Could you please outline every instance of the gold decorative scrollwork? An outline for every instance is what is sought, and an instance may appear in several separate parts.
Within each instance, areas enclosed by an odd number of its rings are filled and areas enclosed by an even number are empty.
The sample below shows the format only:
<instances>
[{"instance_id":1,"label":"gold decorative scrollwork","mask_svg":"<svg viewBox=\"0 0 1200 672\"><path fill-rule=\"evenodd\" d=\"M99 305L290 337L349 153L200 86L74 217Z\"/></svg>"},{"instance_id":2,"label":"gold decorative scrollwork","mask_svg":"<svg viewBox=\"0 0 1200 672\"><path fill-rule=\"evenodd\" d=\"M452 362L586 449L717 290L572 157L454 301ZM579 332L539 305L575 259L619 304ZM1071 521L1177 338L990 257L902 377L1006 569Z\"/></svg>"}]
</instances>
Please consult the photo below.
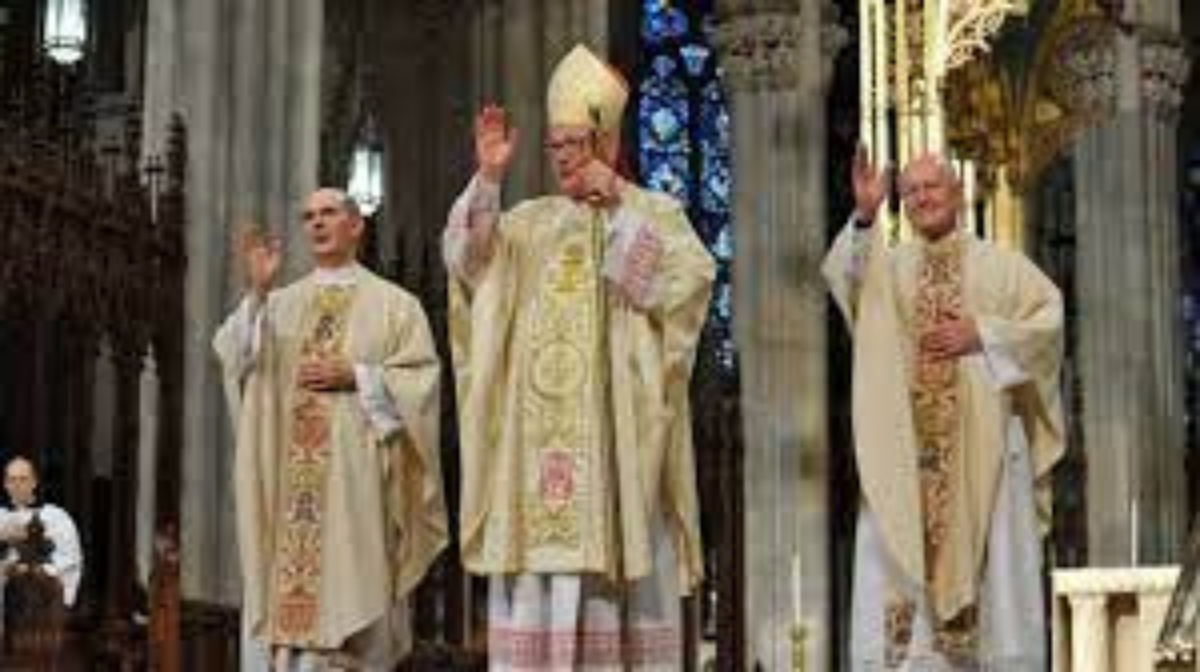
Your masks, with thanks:
<instances>
[{"instance_id":1,"label":"gold decorative scrollwork","mask_svg":"<svg viewBox=\"0 0 1200 672\"><path fill-rule=\"evenodd\" d=\"M990 41L999 31L1009 17L1027 12L1028 8L1028 0L940 0L949 3L950 20L945 42L943 72L948 72L969 62L977 55L988 51Z\"/></svg>"}]
</instances>

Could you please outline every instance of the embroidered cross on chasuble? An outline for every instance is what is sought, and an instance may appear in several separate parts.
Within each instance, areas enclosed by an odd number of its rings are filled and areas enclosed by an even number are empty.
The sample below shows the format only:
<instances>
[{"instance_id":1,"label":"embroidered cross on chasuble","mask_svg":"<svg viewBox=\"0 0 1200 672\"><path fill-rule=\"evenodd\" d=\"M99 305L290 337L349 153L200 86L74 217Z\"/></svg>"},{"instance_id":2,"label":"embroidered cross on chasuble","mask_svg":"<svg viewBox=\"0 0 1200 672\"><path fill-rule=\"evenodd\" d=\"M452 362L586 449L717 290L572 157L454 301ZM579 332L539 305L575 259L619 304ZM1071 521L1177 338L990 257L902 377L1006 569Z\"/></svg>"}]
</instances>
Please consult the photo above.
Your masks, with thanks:
<instances>
[{"instance_id":1,"label":"embroidered cross on chasuble","mask_svg":"<svg viewBox=\"0 0 1200 672\"><path fill-rule=\"evenodd\" d=\"M611 413L607 398L607 333L606 287L601 275L604 226L594 215L586 226L563 227L561 240L547 268L533 314L540 328L530 330L529 394L524 396L522 410L526 459L538 467L526 471L525 529L532 552L553 562L566 560L567 566L584 563L583 558L596 553L584 550L595 540L610 537L602 532L611 523L602 497L595 496L610 489L608 472L610 460L604 428Z\"/></svg>"},{"instance_id":2,"label":"embroidered cross on chasuble","mask_svg":"<svg viewBox=\"0 0 1200 672\"><path fill-rule=\"evenodd\" d=\"M297 383L291 409L293 423L284 458L280 486L281 520L276 532L274 573L271 598L276 608L268 612L275 614L272 642L297 647L311 647L319 633L319 598L322 575L322 521L329 462L331 433L331 398L327 393L306 390ZM346 337L348 318L354 295L354 286L325 286L318 288L309 311L310 315L300 348L302 361L328 358L341 353Z\"/></svg>"},{"instance_id":3,"label":"embroidered cross on chasuble","mask_svg":"<svg viewBox=\"0 0 1200 672\"><path fill-rule=\"evenodd\" d=\"M961 469L962 451L961 423L962 401L957 359L933 360L918 352L913 353L913 372L910 388L913 419L918 441L918 458L927 582L933 586L939 573L946 570L951 507L956 505L952 483L955 472ZM944 240L925 246L918 274L912 326L912 342L919 344L921 335L946 322L963 316L963 266L964 246L957 235ZM933 646L948 660L956 664L970 663L978 657L978 621L976 608L972 606L949 620L933 618ZM888 662L897 665L905 659L911 639L915 605L909 600L894 600L887 608L885 628L889 642Z\"/></svg>"}]
</instances>

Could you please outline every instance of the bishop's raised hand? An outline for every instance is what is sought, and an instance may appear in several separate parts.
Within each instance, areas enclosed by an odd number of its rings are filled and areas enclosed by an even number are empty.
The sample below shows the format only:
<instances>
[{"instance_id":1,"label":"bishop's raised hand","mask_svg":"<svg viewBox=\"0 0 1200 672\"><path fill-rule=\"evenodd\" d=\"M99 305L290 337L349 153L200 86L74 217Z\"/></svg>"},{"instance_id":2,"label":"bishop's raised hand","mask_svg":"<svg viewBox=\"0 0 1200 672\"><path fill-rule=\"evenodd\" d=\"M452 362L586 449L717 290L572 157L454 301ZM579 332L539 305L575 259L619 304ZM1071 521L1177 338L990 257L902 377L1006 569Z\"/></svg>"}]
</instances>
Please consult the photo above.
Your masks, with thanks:
<instances>
[{"instance_id":1,"label":"bishop's raised hand","mask_svg":"<svg viewBox=\"0 0 1200 672\"><path fill-rule=\"evenodd\" d=\"M497 183L502 181L514 156L517 142L518 130L509 124L507 112L501 106L487 105L477 115L475 121L475 148L478 173L490 181Z\"/></svg>"}]
</instances>

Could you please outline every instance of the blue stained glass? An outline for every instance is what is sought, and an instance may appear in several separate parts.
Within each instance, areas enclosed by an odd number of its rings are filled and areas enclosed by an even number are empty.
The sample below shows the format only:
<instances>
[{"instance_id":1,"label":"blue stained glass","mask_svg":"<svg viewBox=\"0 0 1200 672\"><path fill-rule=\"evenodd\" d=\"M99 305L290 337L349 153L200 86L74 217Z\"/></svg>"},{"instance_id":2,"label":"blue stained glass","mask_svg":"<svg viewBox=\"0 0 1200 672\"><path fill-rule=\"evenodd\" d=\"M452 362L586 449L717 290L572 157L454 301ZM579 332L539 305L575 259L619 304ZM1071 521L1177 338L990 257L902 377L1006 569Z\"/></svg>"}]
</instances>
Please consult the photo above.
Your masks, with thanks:
<instances>
[{"instance_id":1,"label":"blue stained glass","mask_svg":"<svg viewBox=\"0 0 1200 672\"><path fill-rule=\"evenodd\" d=\"M730 177L728 167L720 166L705 177L701 194L701 204L704 209L710 211L719 211L726 208L730 197Z\"/></svg>"},{"instance_id":2,"label":"blue stained glass","mask_svg":"<svg viewBox=\"0 0 1200 672\"><path fill-rule=\"evenodd\" d=\"M678 8L672 7L670 3L659 0L648 0L644 5L644 19L642 31L643 39L650 44L660 44L668 40L675 39L687 34L689 23L686 13Z\"/></svg>"},{"instance_id":3,"label":"blue stained glass","mask_svg":"<svg viewBox=\"0 0 1200 672\"><path fill-rule=\"evenodd\" d=\"M665 143L669 142L678 135L682 128L676 114L666 108L659 108L652 113L650 121L651 123L651 128L655 136L660 142Z\"/></svg>"},{"instance_id":4,"label":"blue stained glass","mask_svg":"<svg viewBox=\"0 0 1200 672\"><path fill-rule=\"evenodd\" d=\"M732 336L733 307L731 281L735 241L731 218L730 121L725 98L720 83L720 68L711 46L713 1L709 0L643 0L641 33L645 64L638 87L639 165L643 181L649 188L673 195L685 205L694 228L714 256L718 266L709 319L705 327L712 350L704 355L711 357L728 373L736 368L736 354Z\"/></svg>"},{"instance_id":5,"label":"blue stained glass","mask_svg":"<svg viewBox=\"0 0 1200 672\"><path fill-rule=\"evenodd\" d=\"M728 151L730 132L728 115L722 110L712 113L706 108L701 115L702 133L704 137L704 142L702 146L706 145L712 148L712 152L720 153Z\"/></svg>"},{"instance_id":6,"label":"blue stained glass","mask_svg":"<svg viewBox=\"0 0 1200 672\"><path fill-rule=\"evenodd\" d=\"M1183 320L1187 330L1188 342L1195 365L1193 369L1194 384L1200 387L1200 309L1200 243L1191 242L1186 274L1184 279L1185 289L1183 300ZM1185 240L1194 241L1200 240L1200 148L1195 148L1187 160L1181 182L1182 224Z\"/></svg>"},{"instance_id":7,"label":"blue stained glass","mask_svg":"<svg viewBox=\"0 0 1200 672\"><path fill-rule=\"evenodd\" d=\"M649 175L648 182L651 189L671 194L685 203L689 200L687 177L687 155L675 155L673 156L663 157Z\"/></svg>"},{"instance_id":8,"label":"blue stained glass","mask_svg":"<svg viewBox=\"0 0 1200 672\"><path fill-rule=\"evenodd\" d=\"M723 151L728 152L730 131L730 120L723 93L717 80L713 80L704 88L700 115L701 125L701 135L710 140L713 145L719 147Z\"/></svg>"},{"instance_id":9,"label":"blue stained glass","mask_svg":"<svg viewBox=\"0 0 1200 672\"><path fill-rule=\"evenodd\" d=\"M690 139L687 132L690 120L686 96L686 87L676 79L668 80L652 77L644 82L642 86L643 99L639 111L639 123L642 133L642 151L665 152L669 151L682 152L690 151Z\"/></svg>"},{"instance_id":10,"label":"blue stained glass","mask_svg":"<svg viewBox=\"0 0 1200 672\"><path fill-rule=\"evenodd\" d=\"M689 44L680 48L679 51L688 72L693 77L700 77L704 70L705 65L711 52L709 48L698 44Z\"/></svg>"},{"instance_id":11,"label":"blue stained glass","mask_svg":"<svg viewBox=\"0 0 1200 672\"><path fill-rule=\"evenodd\" d=\"M702 94L705 102L716 105L724 109L725 107L725 97L723 89L721 87L719 77L714 77L705 84L702 90Z\"/></svg>"},{"instance_id":12,"label":"blue stained glass","mask_svg":"<svg viewBox=\"0 0 1200 672\"><path fill-rule=\"evenodd\" d=\"M1181 237L1186 250L1182 305L1184 336L1187 348L1184 372L1185 426L1186 438L1191 464L1200 466L1200 143L1190 147L1180 180L1181 212ZM1189 470L1189 475L1194 481L1200 469L1194 468Z\"/></svg>"},{"instance_id":13,"label":"blue stained glass","mask_svg":"<svg viewBox=\"0 0 1200 672\"><path fill-rule=\"evenodd\" d=\"M732 233L729 227L723 227L719 233L713 248L714 256L721 262L728 262L732 260L733 256L733 242Z\"/></svg>"},{"instance_id":14,"label":"blue stained glass","mask_svg":"<svg viewBox=\"0 0 1200 672\"><path fill-rule=\"evenodd\" d=\"M652 66L655 76L662 80L667 80L675 74L677 69L677 63L673 58L661 55L653 59Z\"/></svg>"},{"instance_id":15,"label":"blue stained glass","mask_svg":"<svg viewBox=\"0 0 1200 672\"><path fill-rule=\"evenodd\" d=\"M688 108L688 90L685 84L677 77L672 76L662 77L656 75L646 79L641 85L640 89L644 98L643 103L647 102L645 98L653 99L649 102L661 105L670 105L685 113Z\"/></svg>"},{"instance_id":16,"label":"blue stained glass","mask_svg":"<svg viewBox=\"0 0 1200 672\"><path fill-rule=\"evenodd\" d=\"M714 300L714 304L716 307L716 312L723 317L727 319L732 317L732 292L731 285L726 283L719 286L716 290Z\"/></svg>"},{"instance_id":17,"label":"blue stained glass","mask_svg":"<svg viewBox=\"0 0 1200 672\"><path fill-rule=\"evenodd\" d=\"M732 338L722 341L718 347L717 355L719 363L727 370L731 370L735 369L737 364L735 347L734 349Z\"/></svg>"}]
</instances>

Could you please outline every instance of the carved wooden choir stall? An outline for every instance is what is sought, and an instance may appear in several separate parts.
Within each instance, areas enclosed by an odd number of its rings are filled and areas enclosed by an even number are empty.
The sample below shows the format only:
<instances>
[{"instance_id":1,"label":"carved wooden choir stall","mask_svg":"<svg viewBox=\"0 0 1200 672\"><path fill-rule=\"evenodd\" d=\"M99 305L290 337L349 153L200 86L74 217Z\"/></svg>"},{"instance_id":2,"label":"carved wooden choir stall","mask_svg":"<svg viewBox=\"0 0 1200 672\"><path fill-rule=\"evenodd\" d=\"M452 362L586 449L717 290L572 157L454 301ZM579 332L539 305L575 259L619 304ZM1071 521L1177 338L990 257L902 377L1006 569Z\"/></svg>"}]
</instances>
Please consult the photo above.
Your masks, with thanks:
<instances>
[{"instance_id":1,"label":"carved wooden choir stall","mask_svg":"<svg viewBox=\"0 0 1200 672\"><path fill-rule=\"evenodd\" d=\"M101 140L89 101L74 71L40 57L11 36L0 42L5 77L0 79L0 455L28 455L41 469L41 493L72 513L81 534L86 568L78 604L66 615L36 610L36 649L57 646L65 654L102 663L106 670L145 669L179 634L154 629L155 638L148 642L145 617L149 610L178 612L178 594L147 596L147 586L139 584L135 555L140 399L144 369L153 366L159 412L151 445L156 453L154 527L174 541L178 527L182 406L183 238L185 141L182 123L175 121L166 157L142 158L137 114L127 114L123 130ZM16 622L7 644L25 650L29 623ZM14 585L16 592L38 602L41 588L35 579ZM111 372L112 386L103 393L96 388L101 369ZM19 604L8 604L8 617L20 619ZM174 664L159 660L155 669L177 669ZM95 447L97 437L105 434L103 455Z\"/></svg>"}]
</instances>

